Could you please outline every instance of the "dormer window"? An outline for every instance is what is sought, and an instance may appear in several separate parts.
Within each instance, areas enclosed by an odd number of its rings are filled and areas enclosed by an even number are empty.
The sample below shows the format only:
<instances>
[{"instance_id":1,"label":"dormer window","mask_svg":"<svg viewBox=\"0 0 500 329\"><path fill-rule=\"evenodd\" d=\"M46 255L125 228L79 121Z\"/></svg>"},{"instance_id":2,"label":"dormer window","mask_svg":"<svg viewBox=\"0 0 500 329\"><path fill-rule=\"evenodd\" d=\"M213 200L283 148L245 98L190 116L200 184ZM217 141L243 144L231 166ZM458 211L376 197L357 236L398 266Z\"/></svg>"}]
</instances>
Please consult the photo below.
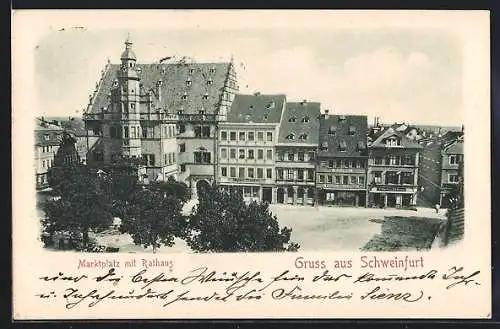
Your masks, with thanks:
<instances>
[{"instance_id":1,"label":"dormer window","mask_svg":"<svg viewBox=\"0 0 500 329\"><path fill-rule=\"evenodd\" d=\"M349 135L354 135L356 132L356 127L354 126L349 126Z\"/></svg>"},{"instance_id":2,"label":"dormer window","mask_svg":"<svg viewBox=\"0 0 500 329\"><path fill-rule=\"evenodd\" d=\"M292 118L289 118L288 122L296 122L296 118L294 117L290 117Z\"/></svg>"},{"instance_id":3,"label":"dormer window","mask_svg":"<svg viewBox=\"0 0 500 329\"><path fill-rule=\"evenodd\" d=\"M113 86L116 87L118 86L118 80L115 79L113 82Z\"/></svg>"},{"instance_id":4,"label":"dormer window","mask_svg":"<svg viewBox=\"0 0 500 329\"><path fill-rule=\"evenodd\" d=\"M364 142L362 141L358 141L357 147L359 152L359 150L365 150L366 148L366 146Z\"/></svg>"},{"instance_id":5,"label":"dormer window","mask_svg":"<svg viewBox=\"0 0 500 329\"><path fill-rule=\"evenodd\" d=\"M215 73L215 67L213 67L210 69L210 73Z\"/></svg>"},{"instance_id":6,"label":"dormer window","mask_svg":"<svg viewBox=\"0 0 500 329\"><path fill-rule=\"evenodd\" d=\"M204 110L200 110L199 113L200 115L204 115L205 113L205 111Z\"/></svg>"},{"instance_id":7,"label":"dormer window","mask_svg":"<svg viewBox=\"0 0 500 329\"><path fill-rule=\"evenodd\" d=\"M189 68L189 73L191 76L194 72L194 69L192 68L190 70Z\"/></svg>"},{"instance_id":8,"label":"dormer window","mask_svg":"<svg viewBox=\"0 0 500 329\"><path fill-rule=\"evenodd\" d=\"M252 104L250 107L249 105L249 110L253 110L254 108L254 107Z\"/></svg>"},{"instance_id":9,"label":"dormer window","mask_svg":"<svg viewBox=\"0 0 500 329\"><path fill-rule=\"evenodd\" d=\"M345 115L341 115L340 117L339 115L339 122L341 123L345 121L346 120L346 116Z\"/></svg>"},{"instance_id":10,"label":"dormer window","mask_svg":"<svg viewBox=\"0 0 500 329\"><path fill-rule=\"evenodd\" d=\"M330 126L328 134L334 136L336 134L337 128L336 126Z\"/></svg>"},{"instance_id":11,"label":"dormer window","mask_svg":"<svg viewBox=\"0 0 500 329\"><path fill-rule=\"evenodd\" d=\"M287 141L288 140L294 140L295 139L295 135L292 133L286 136Z\"/></svg>"},{"instance_id":12,"label":"dormer window","mask_svg":"<svg viewBox=\"0 0 500 329\"><path fill-rule=\"evenodd\" d=\"M203 100L208 100L209 96L208 94L204 94L203 96Z\"/></svg>"},{"instance_id":13,"label":"dormer window","mask_svg":"<svg viewBox=\"0 0 500 329\"><path fill-rule=\"evenodd\" d=\"M299 141L300 140L304 141L307 140L308 137L307 134L303 133L305 134L301 134L299 137Z\"/></svg>"},{"instance_id":14,"label":"dormer window","mask_svg":"<svg viewBox=\"0 0 500 329\"><path fill-rule=\"evenodd\" d=\"M386 139L386 143L385 141L386 146L391 147L400 145L399 141L400 140L395 137L393 137Z\"/></svg>"},{"instance_id":15,"label":"dormer window","mask_svg":"<svg viewBox=\"0 0 500 329\"><path fill-rule=\"evenodd\" d=\"M178 115L182 115L183 114L183 110L178 110L177 113Z\"/></svg>"},{"instance_id":16,"label":"dormer window","mask_svg":"<svg viewBox=\"0 0 500 329\"><path fill-rule=\"evenodd\" d=\"M345 140L341 140L339 143L339 149L341 152L345 152L347 147Z\"/></svg>"},{"instance_id":17,"label":"dormer window","mask_svg":"<svg viewBox=\"0 0 500 329\"><path fill-rule=\"evenodd\" d=\"M131 109L135 109L136 108L135 104L136 105L135 103L130 103L130 107Z\"/></svg>"},{"instance_id":18,"label":"dormer window","mask_svg":"<svg viewBox=\"0 0 500 329\"><path fill-rule=\"evenodd\" d=\"M207 85L212 85L213 84L213 80L211 79L207 81Z\"/></svg>"},{"instance_id":19,"label":"dormer window","mask_svg":"<svg viewBox=\"0 0 500 329\"><path fill-rule=\"evenodd\" d=\"M310 120L310 118L306 116L307 117L302 118L302 122L305 123L309 122Z\"/></svg>"},{"instance_id":20,"label":"dormer window","mask_svg":"<svg viewBox=\"0 0 500 329\"><path fill-rule=\"evenodd\" d=\"M275 102L273 101L271 102L270 103L266 105L266 109L271 109L275 107Z\"/></svg>"},{"instance_id":21,"label":"dormer window","mask_svg":"<svg viewBox=\"0 0 500 329\"><path fill-rule=\"evenodd\" d=\"M263 118L265 119L263 120L267 120L268 119L268 115L266 113Z\"/></svg>"},{"instance_id":22,"label":"dormer window","mask_svg":"<svg viewBox=\"0 0 500 329\"><path fill-rule=\"evenodd\" d=\"M186 82L186 86L188 86L188 87L192 85L192 81L188 79Z\"/></svg>"},{"instance_id":23,"label":"dormer window","mask_svg":"<svg viewBox=\"0 0 500 329\"><path fill-rule=\"evenodd\" d=\"M181 97L182 100L187 100L187 96L188 97L186 93L184 93Z\"/></svg>"},{"instance_id":24,"label":"dormer window","mask_svg":"<svg viewBox=\"0 0 500 329\"><path fill-rule=\"evenodd\" d=\"M322 142L320 149L324 151L328 150L328 142L324 141L325 142Z\"/></svg>"},{"instance_id":25,"label":"dormer window","mask_svg":"<svg viewBox=\"0 0 500 329\"><path fill-rule=\"evenodd\" d=\"M46 141L50 140L50 137L47 133L46 135L45 133L44 138Z\"/></svg>"}]
</instances>

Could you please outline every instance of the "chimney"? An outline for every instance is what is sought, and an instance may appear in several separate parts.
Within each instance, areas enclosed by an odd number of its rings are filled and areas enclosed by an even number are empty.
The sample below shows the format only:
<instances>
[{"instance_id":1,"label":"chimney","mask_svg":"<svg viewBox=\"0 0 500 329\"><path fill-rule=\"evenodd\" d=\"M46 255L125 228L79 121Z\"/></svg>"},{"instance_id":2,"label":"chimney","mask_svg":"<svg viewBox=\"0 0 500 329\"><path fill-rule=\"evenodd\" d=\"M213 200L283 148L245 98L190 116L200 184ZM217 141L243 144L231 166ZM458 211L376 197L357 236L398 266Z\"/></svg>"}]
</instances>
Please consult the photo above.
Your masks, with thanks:
<instances>
[{"instance_id":1,"label":"chimney","mask_svg":"<svg viewBox=\"0 0 500 329\"><path fill-rule=\"evenodd\" d=\"M307 103L307 99L303 99L302 104L303 105Z\"/></svg>"},{"instance_id":2,"label":"chimney","mask_svg":"<svg viewBox=\"0 0 500 329\"><path fill-rule=\"evenodd\" d=\"M462 124L461 128L461 132L464 133L464 124Z\"/></svg>"},{"instance_id":3,"label":"chimney","mask_svg":"<svg viewBox=\"0 0 500 329\"><path fill-rule=\"evenodd\" d=\"M328 119L329 115L329 111L327 108L324 112L324 118L327 119Z\"/></svg>"},{"instance_id":4,"label":"chimney","mask_svg":"<svg viewBox=\"0 0 500 329\"><path fill-rule=\"evenodd\" d=\"M261 93L259 91L255 91L257 92L254 92L254 96L260 96Z\"/></svg>"},{"instance_id":5,"label":"chimney","mask_svg":"<svg viewBox=\"0 0 500 329\"><path fill-rule=\"evenodd\" d=\"M161 92L162 80L158 80L156 86L156 92L158 99L159 102L161 102Z\"/></svg>"}]
</instances>

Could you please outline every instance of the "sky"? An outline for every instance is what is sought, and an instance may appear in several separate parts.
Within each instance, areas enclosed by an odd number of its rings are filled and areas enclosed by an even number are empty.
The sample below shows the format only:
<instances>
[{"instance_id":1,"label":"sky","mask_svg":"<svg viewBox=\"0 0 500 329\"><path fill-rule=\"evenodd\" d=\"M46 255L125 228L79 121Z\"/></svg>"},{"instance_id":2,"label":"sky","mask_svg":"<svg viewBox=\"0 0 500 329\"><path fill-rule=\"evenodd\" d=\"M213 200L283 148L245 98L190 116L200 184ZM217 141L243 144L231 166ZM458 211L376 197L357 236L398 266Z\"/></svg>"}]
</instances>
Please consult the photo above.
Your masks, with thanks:
<instances>
[{"instance_id":1,"label":"sky","mask_svg":"<svg viewBox=\"0 0 500 329\"><path fill-rule=\"evenodd\" d=\"M463 52L461 40L445 29L401 28L388 27L372 28L358 28L351 26L330 28L314 27L223 27L149 28L145 27L113 28L67 27L54 28L36 43L34 58L36 97L40 115L53 116L70 116L81 115L108 59L113 63L119 63L119 57L124 47L124 41L129 33L134 43L133 48L139 63L151 63L167 56L190 57L199 62L227 61L233 56L237 71L241 93L284 93L290 101L307 100L321 102L323 110L327 109L332 113L368 115L370 123L376 115L385 123L400 122L460 126L463 122Z\"/></svg>"}]
</instances>

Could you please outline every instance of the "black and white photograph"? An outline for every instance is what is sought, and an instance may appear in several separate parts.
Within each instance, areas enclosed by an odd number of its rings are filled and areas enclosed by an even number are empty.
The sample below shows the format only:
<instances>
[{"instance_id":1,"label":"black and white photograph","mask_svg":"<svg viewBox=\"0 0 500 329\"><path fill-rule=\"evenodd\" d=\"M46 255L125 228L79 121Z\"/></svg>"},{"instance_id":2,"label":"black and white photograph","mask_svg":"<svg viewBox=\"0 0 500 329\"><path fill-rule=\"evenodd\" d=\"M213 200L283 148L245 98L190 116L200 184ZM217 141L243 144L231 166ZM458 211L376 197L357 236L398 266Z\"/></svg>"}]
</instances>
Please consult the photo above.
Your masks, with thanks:
<instances>
[{"instance_id":1,"label":"black and white photograph","mask_svg":"<svg viewBox=\"0 0 500 329\"><path fill-rule=\"evenodd\" d=\"M313 34L306 30L178 30L174 31L110 30L96 32L78 27L54 31L41 40L35 53L36 86L40 107L35 130L36 187L44 247L56 250L139 252L144 249L154 252L203 252L328 251L361 250L371 251L430 250L461 240L464 229L463 185L464 129L463 105L461 101L462 57L459 40L451 34L412 30L328 30Z\"/></svg>"},{"instance_id":2,"label":"black and white photograph","mask_svg":"<svg viewBox=\"0 0 500 329\"><path fill-rule=\"evenodd\" d=\"M19 12L13 35L14 90L13 133L14 151L14 240L17 250L18 296L29 302L18 307L18 315L30 318L134 317L141 310L140 317L236 317L275 316L272 309L283 306L283 316L313 316L393 317L402 316L488 316L489 272L490 201L489 128L489 25L487 12L413 12L241 10L229 11L178 10L132 11L101 11ZM464 298L478 301L464 312L440 306Z\"/></svg>"}]
</instances>

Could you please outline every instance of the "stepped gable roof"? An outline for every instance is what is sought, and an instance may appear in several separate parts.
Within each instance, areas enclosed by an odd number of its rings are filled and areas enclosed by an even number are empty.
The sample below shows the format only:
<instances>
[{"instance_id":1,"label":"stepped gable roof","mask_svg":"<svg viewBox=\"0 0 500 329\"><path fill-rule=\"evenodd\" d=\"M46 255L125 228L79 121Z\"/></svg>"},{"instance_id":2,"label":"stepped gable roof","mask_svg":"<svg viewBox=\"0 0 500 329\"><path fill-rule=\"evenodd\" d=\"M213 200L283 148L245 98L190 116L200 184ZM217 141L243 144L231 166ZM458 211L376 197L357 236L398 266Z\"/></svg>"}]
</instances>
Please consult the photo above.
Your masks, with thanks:
<instances>
[{"instance_id":1,"label":"stepped gable roof","mask_svg":"<svg viewBox=\"0 0 500 329\"><path fill-rule=\"evenodd\" d=\"M368 127L367 122L367 116L361 115L322 115L320 119L319 146L318 156L348 157L363 156L367 156L367 141L366 132Z\"/></svg>"},{"instance_id":2,"label":"stepped gable roof","mask_svg":"<svg viewBox=\"0 0 500 329\"><path fill-rule=\"evenodd\" d=\"M279 123L281 119L285 103L286 103L286 96L282 94L273 95L257 94L250 95L246 94L237 94L227 115L227 122L238 123Z\"/></svg>"},{"instance_id":3,"label":"stepped gable roof","mask_svg":"<svg viewBox=\"0 0 500 329\"><path fill-rule=\"evenodd\" d=\"M278 143L295 144L313 144L318 145L319 141L320 111L320 103L303 101L304 102L287 102L281 119Z\"/></svg>"},{"instance_id":4,"label":"stepped gable roof","mask_svg":"<svg viewBox=\"0 0 500 329\"><path fill-rule=\"evenodd\" d=\"M177 113L180 109L185 114L198 114L200 110L204 110L206 114L213 114L218 109L228 75L232 69L232 63L196 63L177 62L173 63L143 64L137 64L135 68L141 84L141 101L145 102L148 100L147 93L151 91L153 109L163 109L170 113ZM119 64L108 64L98 84L89 109L89 114L101 113L103 108L109 108L111 101L111 92L114 81L118 80ZM161 81L161 86L157 89L158 81ZM159 89L160 94L156 93Z\"/></svg>"},{"instance_id":5,"label":"stepped gable roof","mask_svg":"<svg viewBox=\"0 0 500 329\"><path fill-rule=\"evenodd\" d=\"M385 140L389 138L394 136L400 140L400 144L399 147L404 148L412 148L419 149L423 147L417 142L407 137L402 133L395 130L391 127L390 127L380 132L376 133L375 135L371 136L372 140L370 147L373 148L386 148Z\"/></svg>"}]
</instances>

